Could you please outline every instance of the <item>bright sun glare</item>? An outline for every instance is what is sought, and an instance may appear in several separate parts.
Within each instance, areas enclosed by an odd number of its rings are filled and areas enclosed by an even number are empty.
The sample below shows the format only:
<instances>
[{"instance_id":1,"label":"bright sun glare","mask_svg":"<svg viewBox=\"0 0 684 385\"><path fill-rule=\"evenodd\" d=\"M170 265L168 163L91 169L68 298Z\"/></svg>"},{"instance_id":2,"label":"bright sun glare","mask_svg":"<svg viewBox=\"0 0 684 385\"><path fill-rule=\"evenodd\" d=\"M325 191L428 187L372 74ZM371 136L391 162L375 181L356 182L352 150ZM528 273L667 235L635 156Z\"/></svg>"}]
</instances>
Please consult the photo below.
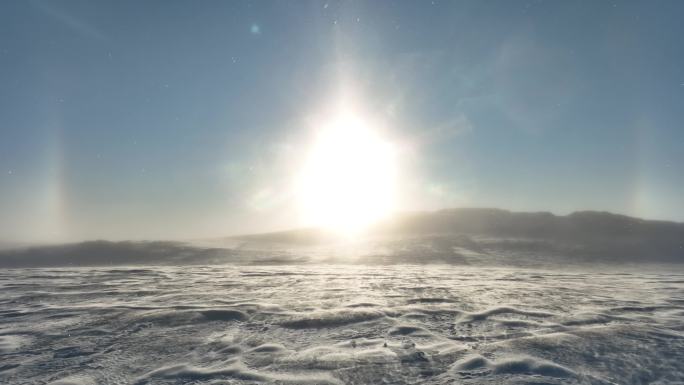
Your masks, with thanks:
<instances>
[{"instance_id":1,"label":"bright sun glare","mask_svg":"<svg viewBox=\"0 0 684 385\"><path fill-rule=\"evenodd\" d=\"M397 170L395 148L363 120L352 114L343 114L321 128L313 143L297 183L297 192L303 221L308 225L322 226L342 233L356 233L371 224L387 216L394 208L395 202Z\"/></svg>"}]
</instances>

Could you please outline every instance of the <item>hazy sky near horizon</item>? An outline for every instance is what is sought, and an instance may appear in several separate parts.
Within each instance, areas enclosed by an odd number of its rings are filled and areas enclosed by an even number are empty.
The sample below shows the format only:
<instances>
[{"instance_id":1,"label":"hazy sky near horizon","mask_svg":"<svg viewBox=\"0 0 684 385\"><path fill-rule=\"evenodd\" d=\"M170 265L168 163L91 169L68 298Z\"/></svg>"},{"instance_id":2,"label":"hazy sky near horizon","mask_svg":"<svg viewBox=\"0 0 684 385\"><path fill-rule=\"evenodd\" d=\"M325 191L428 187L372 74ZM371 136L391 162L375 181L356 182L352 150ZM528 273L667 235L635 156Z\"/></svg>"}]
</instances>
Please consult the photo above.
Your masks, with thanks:
<instances>
[{"instance_id":1,"label":"hazy sky near horizon","mask_svg":"<svg viewBox=\"0 0 684 385\"><path fill-rule=\"evenodd\" d=\"M0 241L56 241L98 238L189 238L281 229L294 226L292 198L288 188L312 130L343 87L373 121L383 121L384 134L401 145L401 210L414 210L461 206L474 206L563 213L585 209L605 210L643 217L684 221L684 2L678 1L212 1L54 1L0 1Z\"/></svg>"}]
</instances>

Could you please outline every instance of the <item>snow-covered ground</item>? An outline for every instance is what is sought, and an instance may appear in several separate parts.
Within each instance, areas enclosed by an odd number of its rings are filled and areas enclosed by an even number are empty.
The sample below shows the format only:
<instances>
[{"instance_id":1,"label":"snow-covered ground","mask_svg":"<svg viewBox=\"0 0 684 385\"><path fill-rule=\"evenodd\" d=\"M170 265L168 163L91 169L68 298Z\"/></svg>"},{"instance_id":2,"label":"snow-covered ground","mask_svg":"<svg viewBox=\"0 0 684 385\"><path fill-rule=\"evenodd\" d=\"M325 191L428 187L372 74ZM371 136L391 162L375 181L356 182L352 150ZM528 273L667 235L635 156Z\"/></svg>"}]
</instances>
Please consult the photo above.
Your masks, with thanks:
<instances>
[{"instance_id":1,"label":"snow-covered ground","mask_svg":"<svg viewBox=\"0 0 684 385\"><path fill-rule=\"evenodd\" d=\"M528 383L543 384L592 383L601 384L684 383L684 270L616 271L504 268L435 265L411 266L308 265L304 266L210 266L48 269L10 269L0 271L0 384L238 384L267 383L290 384L377 384Z\"/></svg>"}]
</instances>

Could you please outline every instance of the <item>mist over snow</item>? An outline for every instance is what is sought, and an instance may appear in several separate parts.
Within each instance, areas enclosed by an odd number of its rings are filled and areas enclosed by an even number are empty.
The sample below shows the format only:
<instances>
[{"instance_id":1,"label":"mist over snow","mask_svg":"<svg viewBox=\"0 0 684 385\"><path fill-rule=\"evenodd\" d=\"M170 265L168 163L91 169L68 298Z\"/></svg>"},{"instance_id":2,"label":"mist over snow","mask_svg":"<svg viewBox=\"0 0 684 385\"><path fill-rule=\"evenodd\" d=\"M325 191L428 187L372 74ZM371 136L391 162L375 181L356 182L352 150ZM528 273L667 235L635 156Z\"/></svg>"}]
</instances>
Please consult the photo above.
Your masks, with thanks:
<instances>
[{"instance_id":1,"label":"mist over snow","mask_svg":"<svg viewBox=\"0 0 684 385\"><path fill-rule=\"evenodd\" d=\"M405 214L378 224L353 239L320 229L307 229L187 242L156 241L136 242L93 241L73 244L0 250L0 267L80 266L247 264L296 264L313 263L380 264L412 263L417 264L440 263L460 265L496 265L519 266L568 265L597 263L617 266L624 263L684 263L684 223L646 220L602 212L577 212L563 217L548 213L519 213L496 209L478 209L466 208Z\"/></svg>"}]
</instances>

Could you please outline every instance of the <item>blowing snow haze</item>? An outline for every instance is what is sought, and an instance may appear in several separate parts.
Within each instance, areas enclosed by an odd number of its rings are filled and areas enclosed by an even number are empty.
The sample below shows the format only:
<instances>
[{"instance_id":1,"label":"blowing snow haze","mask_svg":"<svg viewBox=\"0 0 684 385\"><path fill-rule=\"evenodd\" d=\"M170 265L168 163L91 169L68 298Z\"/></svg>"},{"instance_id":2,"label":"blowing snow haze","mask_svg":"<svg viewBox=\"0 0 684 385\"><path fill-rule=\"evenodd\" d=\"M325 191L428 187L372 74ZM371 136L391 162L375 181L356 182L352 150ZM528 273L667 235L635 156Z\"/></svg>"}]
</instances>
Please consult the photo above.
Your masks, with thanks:
<instances>
[{"instance_id":1,"label":"blowing snow haze","mask_svg":"<svg viewBox=\"0 0 684 385\"><path fill-rule=\"evenodd\" d=\"M400 264L404 263L469 265L538 266L550 265L684 263L684 223L645 220L601 212L579 212L564 216L556 216L550 213L516 213L495 209L452 209L433 212L405 214L375 225L363 235L349 239L327 229L314 228L187 242L118 242L94 241L64 245L0 250L0 267L83 266L236 264L243 265L335 263L376 264Z\"/></svg>"}]
</instances>

